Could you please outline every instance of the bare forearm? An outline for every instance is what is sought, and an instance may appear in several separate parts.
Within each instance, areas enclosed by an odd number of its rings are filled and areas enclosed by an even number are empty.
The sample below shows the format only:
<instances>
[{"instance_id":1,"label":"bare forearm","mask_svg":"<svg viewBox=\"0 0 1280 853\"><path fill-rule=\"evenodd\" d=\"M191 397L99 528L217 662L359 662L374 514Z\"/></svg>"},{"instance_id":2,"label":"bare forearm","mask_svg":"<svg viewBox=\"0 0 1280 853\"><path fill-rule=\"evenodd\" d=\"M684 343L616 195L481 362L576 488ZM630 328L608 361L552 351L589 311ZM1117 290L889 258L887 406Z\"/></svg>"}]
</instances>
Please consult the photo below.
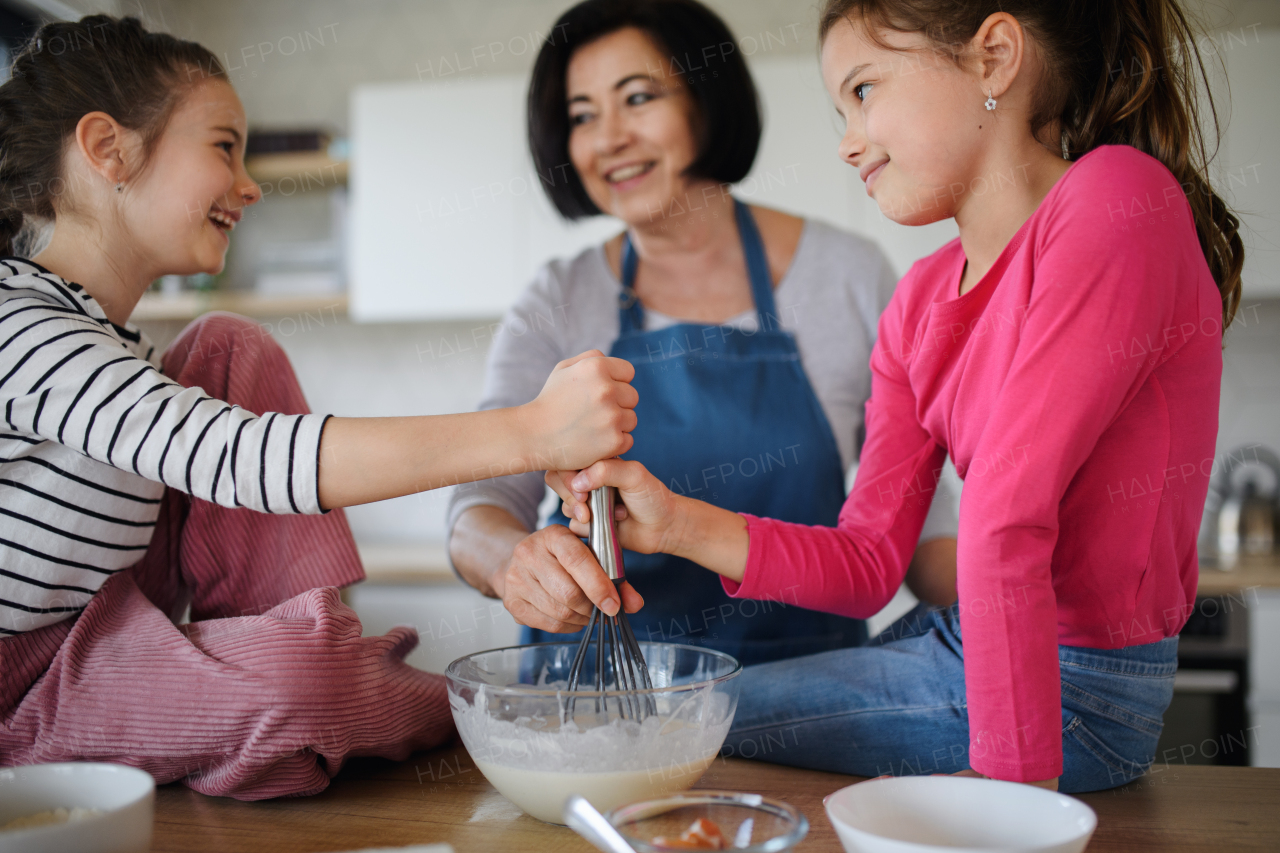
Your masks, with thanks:
<instances>
[{"instance_id":1,"label":"bare forearm","mask_svg":"<svg viewBox=\"0 0 1280 853\"><path fill-rule=\"evenodd\" d=\"M695 499L676 496L676 512L670 529L671 553L696 563L733 581L742 582L749 550L749 541L746 519L738 514Z\"/></svg>"},{"instance_id":2,"label":"bare forearm","mask_svg":"<svg viewBox=\"0 0 1280 853\"><path fill-rule=\"evenodd\" d=\"M493 506L477 506L465 511L456 522L450 535L450 556L456 569L466 582L484 595L494 598L502 598L503 572L510 563L516 546L530 534L508 510Z\"/></svg>"},{"instance_id":3,"label":"bare forearm","mask_svg":"<svg viewBox=\"0 0 1280 853\"><path fill-rule=\"evenodd\" d=\"M535 447L526 430L521 428L519 409L501 409L482 412L435 416L387 418L330 418L321 439L319 489L321 505L326 508L347 507L500 475L547 467L553 460L536 458L551 451Z\"/></svg>"}]
</instances>

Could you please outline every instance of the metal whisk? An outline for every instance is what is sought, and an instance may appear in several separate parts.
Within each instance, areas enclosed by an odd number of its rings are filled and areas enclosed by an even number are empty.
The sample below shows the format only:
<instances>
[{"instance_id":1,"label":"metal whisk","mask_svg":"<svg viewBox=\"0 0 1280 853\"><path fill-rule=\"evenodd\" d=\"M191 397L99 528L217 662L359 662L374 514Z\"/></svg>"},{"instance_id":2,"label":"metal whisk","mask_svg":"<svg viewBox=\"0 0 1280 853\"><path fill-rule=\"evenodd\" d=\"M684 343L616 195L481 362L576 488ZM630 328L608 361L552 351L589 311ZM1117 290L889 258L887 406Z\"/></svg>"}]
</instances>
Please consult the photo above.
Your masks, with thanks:
<instances>
[{"instance_id":1,"label":"metal whisk","mask_svg":"<svg viewBox=\"0 0 1280 853\"><path fill-rule=\"evenodd\" d=\"M608 711L608 700L616 700L620 717L640 720L657 711L651 695L638 696L634 691L652 688L652 682L640 647L621 607L616 616L608 616L595 607L577 649L569 671L568 690L619 691L615 697L598 696L595 700L597 711ZM618 601L622 600L620 587L624 581L622 550L617 540L614 512L617 492L613 487L604 487L590 492L591 518L589 544L601 566L618 590ZM594 644L594 680L583 680L583 669L591 655L588 648ZM569 699L569 714L573 713L575 698Z\"/></svg>"}]
</instances>

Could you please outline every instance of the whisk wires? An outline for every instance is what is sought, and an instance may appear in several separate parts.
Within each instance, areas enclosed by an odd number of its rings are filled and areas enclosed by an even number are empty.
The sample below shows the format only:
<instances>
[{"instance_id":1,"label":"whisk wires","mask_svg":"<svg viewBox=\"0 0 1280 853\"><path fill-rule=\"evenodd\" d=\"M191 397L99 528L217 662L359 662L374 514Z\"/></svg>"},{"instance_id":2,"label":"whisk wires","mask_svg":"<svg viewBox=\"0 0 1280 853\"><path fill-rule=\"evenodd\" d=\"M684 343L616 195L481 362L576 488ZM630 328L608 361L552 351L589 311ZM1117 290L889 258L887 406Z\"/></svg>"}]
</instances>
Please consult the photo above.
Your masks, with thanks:
<instances>
[{"instance_id":1,"label":"whisk wires","mask_svg":"<svg viewBox=\"0 0 1280 853\"><path fill-rule=\"evenodd\" d=\"M619 717L638 721L657 712L653 697L639 692L654 687L642 651L621 607L615 616L609 616L594 607L570 667L568 685L569 693L589 689L595 692L594 702L596 713L609 713L609 700L615 701ZM590 498L591 514L590 545L602 567L618 589L620 602L624 576L621 549L617 542L614 512L616 493L614 489L606 487L592 491ZM594 680L583 683L583 672L591 653L594 644ZM572 717L576 704L576 697L570 696L568 708Z\"/></svg>"}]
</instances>

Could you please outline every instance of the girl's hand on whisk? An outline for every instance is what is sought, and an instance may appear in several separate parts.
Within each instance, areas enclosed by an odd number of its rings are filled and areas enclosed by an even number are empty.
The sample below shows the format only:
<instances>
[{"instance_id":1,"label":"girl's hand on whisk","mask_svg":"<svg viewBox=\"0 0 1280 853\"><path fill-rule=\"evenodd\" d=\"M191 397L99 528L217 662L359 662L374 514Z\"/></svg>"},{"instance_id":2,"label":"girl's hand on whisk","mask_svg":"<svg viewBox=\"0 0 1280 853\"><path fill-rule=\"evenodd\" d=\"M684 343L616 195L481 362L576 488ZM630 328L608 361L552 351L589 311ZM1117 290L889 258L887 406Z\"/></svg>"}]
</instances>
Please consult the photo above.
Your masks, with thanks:
<instances>
[{"instance_id":1,"label":"girl's hand on whisk","mask_svg":"<svg viewBox=\"0 0 1280 853\"><path fill-rule=\"evenodd\" d=\"M527 464L535 470L546 467L547 463L571 466L586 464L592 460L623 453L633 446L634 440L630 434L637 422L635 410L639 394L629 383L634 376L634 366L622 359L605 356L599 350L592 350L558 363L536 399L516 409L520 428L533 453L533 461Z\"/></svg>"},{"instance_id":2,"label":"girl's hand on whisk","mask_svg":"<svg viewBox=\"0 0 1280 853\"><path fill-rule=\"evenodd\" d=\"M562 500L565 515L571 519L570 530L581 536L587 536L590 517L587 493L603 486L618 487L621 503L616 509L618 540L622 547L641 553L666 553L686 558L736 582L741 582L745 569L749 547L746 519L738 514L692 498L673 494L639 462L608 458L580 471L548 471L544 478Z\"/></svg>"},{"instance_id":3,"label":"girl's hand on whisk","mask_svg":"<svg viewBox=\"0 0 1280 853\"><path fill-rule=\"evenodd\" d=\"M610 459L599 462L581 471L548 471L544 479L563 501L563 512L571 520L570 529L577 534L586 537L591 516L588 501L589 491L604 486L616 486L621 500L615 510L619 541L624 548L641 553L670 552L672 523L679 517L675 495L668 489L639 462Z\"/></svg>"}]
</instances>

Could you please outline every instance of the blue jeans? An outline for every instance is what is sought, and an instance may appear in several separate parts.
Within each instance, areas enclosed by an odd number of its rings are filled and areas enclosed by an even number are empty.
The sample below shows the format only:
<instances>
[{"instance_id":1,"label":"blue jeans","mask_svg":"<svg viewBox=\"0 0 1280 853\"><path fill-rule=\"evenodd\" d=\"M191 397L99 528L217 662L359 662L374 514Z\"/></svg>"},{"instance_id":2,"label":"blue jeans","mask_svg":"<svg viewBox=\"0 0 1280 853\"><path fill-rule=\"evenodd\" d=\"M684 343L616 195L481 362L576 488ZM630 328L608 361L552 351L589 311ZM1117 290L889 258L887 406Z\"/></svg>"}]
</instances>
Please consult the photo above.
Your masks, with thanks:
<instances>
[{"instance_id":1,"label":"blue jeans","mask_svg":"<svg viewBox=\"0 0 1280 853\"><path fill-rule=\"evenodd\" d=\"M795 766L865 776L949 773L968 768L969 733L960 624L957 608L933 609L920 605L862 648L850 648L746 668L739 677L741 699L723 754ZM1154 759L1164 712L1171 700L1177 661L1177 636L1150 644L1114 650L1059 646L1064 766L1058 789L1069 794L1118 787L1144 774Z\"/></svg>"}]
</instances>

